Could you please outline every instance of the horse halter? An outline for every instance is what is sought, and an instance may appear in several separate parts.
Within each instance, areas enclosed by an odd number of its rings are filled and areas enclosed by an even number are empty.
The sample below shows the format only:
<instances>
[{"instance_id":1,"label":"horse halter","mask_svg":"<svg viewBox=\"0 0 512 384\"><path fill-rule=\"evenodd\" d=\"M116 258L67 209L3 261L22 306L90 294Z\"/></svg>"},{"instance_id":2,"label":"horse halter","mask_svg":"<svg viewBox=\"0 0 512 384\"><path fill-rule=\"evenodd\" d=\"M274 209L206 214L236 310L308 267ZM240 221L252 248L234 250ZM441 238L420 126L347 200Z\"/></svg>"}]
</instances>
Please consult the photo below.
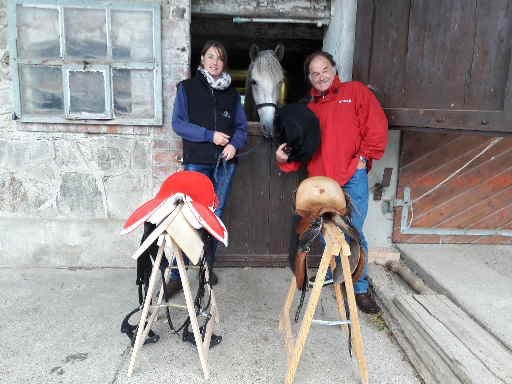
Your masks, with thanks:
<instances>
[{"instance_id":1,"label":"horse halter","mask_svg":"<svg viewBox=\"0 0 512 384\"><path fill-rule=\"evenodd\" d=\"M277 112L279 108L280 107L276 104L278 103L267 102L266 103L262 103L258 104L255 105L256 110L259 110L260 108L267 107L273 107L276 111Z\"/></svg>"},{"instance_id":2,"label":"horse halter","mask_svg":"<svg viewBox=\"0 0 512 384\"><path fill-rule=\"evenodd\" d=\"M275 111L273 126L273 131L275 128L275 122L278 117L279 113L279 106L277 103L267 102L265 103L256 104L255 107L255 108L257 112L260 108L267 107L273 107ZM264 135L264 136L268 138L268 137Z\"/></svg>"}]
</instances>

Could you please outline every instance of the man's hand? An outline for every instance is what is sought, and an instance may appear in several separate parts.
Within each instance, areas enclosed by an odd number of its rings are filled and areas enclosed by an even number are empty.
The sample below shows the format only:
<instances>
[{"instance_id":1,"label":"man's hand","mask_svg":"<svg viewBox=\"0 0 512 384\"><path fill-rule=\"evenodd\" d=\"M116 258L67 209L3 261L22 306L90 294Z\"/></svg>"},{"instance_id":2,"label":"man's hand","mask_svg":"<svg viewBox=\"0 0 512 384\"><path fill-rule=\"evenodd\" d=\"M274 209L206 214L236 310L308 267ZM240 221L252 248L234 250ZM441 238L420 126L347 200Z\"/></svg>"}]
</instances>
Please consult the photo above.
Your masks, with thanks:
<instances>
[{"instance_id":1,"label":"man's hand","mask_svg":"<svg viewBox=\"0 0 512 384\"><path fill-rule=\"evenodd\" d=\"M286 162L288 159L288 155L286 152L286 143L282 143L277 149L275 154L277 162L282 163Z\"/></svg>"},{"instance_id":2,"label":"man's hand","mask_svg":"<svg viewBox=\"0 0 512 384\"><path fill-rule=\"evenodd\" d=\"M237 151L235 147L231 144L227 144L224 148L222 153L222 157L226 160L230 160L235 157Z\"/></svg>"},{"instance_id":3,"label":"man's hand","mask_svg":"<svg viewBox=\"0 0 512 384\"><path fill-rule=\"evenodd\" d=\"M366 161L364 161L360 159L358 159L357 167L355 167L359 170L360 169L366 169Z\"/></svg>"},{"instance_id":4,"label":"man's hand","mask_svg":"<svg viewBox=\"0 0 512 384\"><path fill-rule=\"evenodd\" d=\"M230 137L230 136L224 133L218 131L214 131L213 138L213 143L220 146L225 146L229 143Z\"/></svg>"}]
</instances>

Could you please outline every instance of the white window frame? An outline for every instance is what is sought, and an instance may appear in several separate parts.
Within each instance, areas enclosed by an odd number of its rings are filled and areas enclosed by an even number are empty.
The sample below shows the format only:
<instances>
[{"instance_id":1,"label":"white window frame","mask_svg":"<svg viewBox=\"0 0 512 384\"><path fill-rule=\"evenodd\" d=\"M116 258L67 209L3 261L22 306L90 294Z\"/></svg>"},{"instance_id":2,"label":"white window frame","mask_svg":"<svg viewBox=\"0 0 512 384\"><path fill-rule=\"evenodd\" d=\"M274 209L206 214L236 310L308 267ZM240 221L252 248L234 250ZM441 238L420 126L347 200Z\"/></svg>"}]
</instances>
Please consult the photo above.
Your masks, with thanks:
<instances>
[{"instance_id":1,"label":"white window frame","mask_svg":"<svg viewBox=\"0 0 512 384\"><path fill-rule=\"evenodd\" d=\"M162 110L161 40L161 14L159 2L115 2L92 0L14 0L8 2L9 32L9 46L11 71L12 75L16 118L23 122L104 124L125 125L162 125L163 121ZM60 58L48 59L18 58L17 49L17 6L33 7L59 10L60 44ZM32 115L22 112L21 106L20 79L18 72L19 65L23 64L40 65L56 65L62 68L64 112L62 115ZM100 59L72 59L67 57L65 50L63 10L68 7L87 9L96 9L105 10L106 17L107 51L107 57ZM111 10L132 11L152 11L153 39L153 55L152 62L142 62L112 59L111 26ZM153 71L154 109L154 118L145 118L121 117L115 115L112 76L113 69L140 69ZM74 114L69 111L69 70L102 71L105 76L105 95L106 113L102 114L86 113Z\"/></svg>"},{"instance_id":2,"label":"white window frame","mask_svg":"<svg viewBox=\"0 0 512 384\"><path fill-rule=\"evenodd\" d=\"M110 77L111 70L108 65L91 65L86 67L77 65L65 65L62 67L64 95L63 93L64 109L64 114L67 119L88 119L103 120L112 119L113 115L112 101L110 88L109 84L112 84ZM74 113L70 112L70 91L69 80L70 72L98 72L102 73L104 81L104 90L105 98L104 113L92 113L88 112Z\"/></svg>"}]
</instances>

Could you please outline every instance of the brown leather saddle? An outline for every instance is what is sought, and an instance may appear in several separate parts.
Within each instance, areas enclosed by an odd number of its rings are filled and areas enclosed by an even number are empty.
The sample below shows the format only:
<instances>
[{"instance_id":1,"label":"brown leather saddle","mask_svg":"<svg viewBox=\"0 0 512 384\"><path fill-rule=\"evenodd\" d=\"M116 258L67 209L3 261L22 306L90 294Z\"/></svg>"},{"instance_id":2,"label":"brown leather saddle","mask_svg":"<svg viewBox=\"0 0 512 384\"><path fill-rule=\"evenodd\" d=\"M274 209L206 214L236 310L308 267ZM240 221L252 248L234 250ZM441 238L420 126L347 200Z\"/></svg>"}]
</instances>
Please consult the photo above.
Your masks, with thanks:
<instances>
[{"instance_id":1,"label":"brown leather saddle","mask_svg":"<svg viewBox=\"0 0 512 384\"><path fill-rule=\"evenodd\" d=\"M306 289L308 280L307 275L307 259L314 240L320 235L323 223L328 220L334 223L343 233L349 242L351 251L350 264L353 281L357 281L363 272L367 259L365 251L361 245L360 234L350 221L350 205L349 198L336 181L328 177L316 176L305 179L301 182L296 193L295 212L293 217L291 238L289 250L289 265L295 275L298 290ZM333 272L334 281L341 284L344 280L340 264Z\"/></svg>"}]
</instances>

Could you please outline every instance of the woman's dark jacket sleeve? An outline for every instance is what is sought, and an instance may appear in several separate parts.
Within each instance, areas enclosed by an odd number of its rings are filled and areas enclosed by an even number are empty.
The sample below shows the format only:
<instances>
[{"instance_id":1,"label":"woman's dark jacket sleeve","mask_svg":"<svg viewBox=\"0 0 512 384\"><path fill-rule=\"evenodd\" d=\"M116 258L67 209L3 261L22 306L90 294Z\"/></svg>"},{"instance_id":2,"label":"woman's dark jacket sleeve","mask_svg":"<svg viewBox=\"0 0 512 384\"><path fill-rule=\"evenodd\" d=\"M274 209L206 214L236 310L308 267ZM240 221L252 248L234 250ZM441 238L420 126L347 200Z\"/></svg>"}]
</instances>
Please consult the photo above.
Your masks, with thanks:
<instances>
[{"instance_id":1,"label":"woman's dark jacket sleeve","mask_svg":"<svg viewBox=\"0 0 512 384\"><path fill-rule=\"evenodd\" d=\"M184 139L193 142L213 142L213 131L205 128L196 124L190 123L188 112L188 104L187 99L183 85L181 83L178 87L174 107L172 119L172 125L174 132Z\"/></svg>"}]
</instances>

